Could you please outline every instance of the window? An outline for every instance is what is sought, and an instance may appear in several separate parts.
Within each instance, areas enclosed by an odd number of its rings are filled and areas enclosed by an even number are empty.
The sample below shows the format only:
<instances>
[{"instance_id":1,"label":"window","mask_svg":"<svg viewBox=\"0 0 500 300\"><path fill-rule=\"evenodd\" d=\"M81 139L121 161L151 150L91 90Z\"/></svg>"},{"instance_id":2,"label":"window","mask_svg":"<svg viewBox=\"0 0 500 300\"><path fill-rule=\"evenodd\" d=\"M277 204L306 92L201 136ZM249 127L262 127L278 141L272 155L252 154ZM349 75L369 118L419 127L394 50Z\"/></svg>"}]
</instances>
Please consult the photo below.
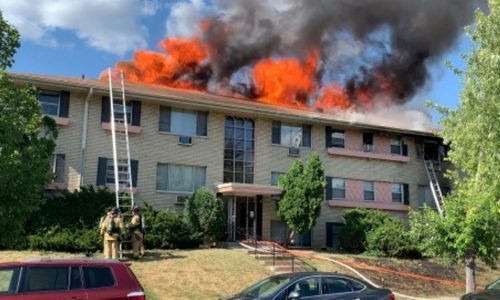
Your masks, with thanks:
<instances>
[{"instance_id":1,"label":"window","mask_svg":"<svg viewBox=\"0 0 500 300\"><path fill-rule=\"evenodd\" d=\"M54 182L61 183L65 182L65 154L55 154L52 166L52 170L55 174L56 176Z\"/></svg>"},{"instance_id":2,"label":"window","mask_svg":"<svg viewBox=\"0 0 500 300\"><path fill-rule=\"evenodd\" d=\"M425 205L430 207L436 209L436 204L433 198L433 196L429 185L419 185L417 189L418 197L418 201L419 207L424 207Z\"/></svg>"},{"instance_id":3,"label":"window","mask_svg":"<svg viewBox=\"0 0 500 300\"><path fill-rule=\"evenodd\" d=\"M185 192L189 193L194 192L197 188L206 185L206 167L197 167L193 166L159 163L157 167L157 178L156 189L160 191Z\"/></svg>"},{"instance_id":4,"label":"window","mask_svg":"<svg viewBox=\"0 0 500 300\"><path fill-rule=\"evenodd\" d=\"M60 92L43 91L41 92L40 92L38 97L40 102L41 102L42 110L43 114L55 116L59 116L60 100Z\"/></svg>"},{"instance_id":5,"label":"window","mask_svg":"<svg viewBox=\"0 0 500 300\"><path fill-rule=\"evenodd\" d=\"M345 134L343 130L332 130L331 139L331 145L332 147L343 148L345 147Z\"/></svg>"},{"instance_id":6,"label":"window","mask_svg":"<svg viewBox=\"0 0 500 300\"><path fill-rule=\"evenodd\" d=\"M38 291L48 291L63 290L67 290L68 286L69 272L68 267L63 267L55 266L53 267L28 267L26 273L25 277L23 281L23 291L27 292Z\"/></svg>"},{"instance_id":7,"label":"window","mask_svg":"<svg viewBox=\"0 0 500 300\"><path fill-rule=\"evenodd\" d=\"M274 186L278 186L279 184L279 178L286 173L280 172L271 172L271 185Z\"/></svg>"},{"instance_id":8,"label":"window","mask_svg":"<svg viewBox=\"0 0 500 300\"><path fill-rule=\"evenodd\" d=\"M85 284L85 288L95 288L110 287L115 285L115 281L112 272L109 267L83 267L83 275Z\"/></svg>"},{"instance_id":9,"label":"window","mask_svg":"<svg viewBox=\"0 0 500 300\"><path fill-rule=\"evenodd\" d=\"M1 268L0 271L0 295L3 294L11 294L16 292L20 272L21 268L19 267L16 267L12 268Z\"/></svg>"},{"instance_id":10,"label":"window","mask_svg":"<svg viewBox=\"0 0 500 300\"><path fill-rule=\"evenodd\" d=\"M325 294L333 294L350 292L354 291L350 284L349 280L343 278L333 277L323 277L322 280L322 293Z\"/></svg>"},{"instance_id":11,"label":"window","mask_svg":"<svg viewBox=\"0 0 500 300\"><path fill-rule=\"evenodd\" d=\"M289 291L289 293L294 292L298 292L300 298L320 295L319 282L319 278L317 277L313 277L315 278L310 278L301 280L294 284L290 286Z\"/></svg>"},{"instance_id":12,"label":"window","mask_svg":"<svg viewBox=\"0 0 500 300\"><path fill-rule=\"evenodd\" d=\"M374 182L372 181L366 181L363 183L364 189L364 200L369 201L374 201Z\"/></svg>"},{"instance_id":13,"label":"window","mask_svg":"<svg viewBox=\"0 0 500 300\"><path fill-rule=\"evenodd\" d=\"M275 120L272 125L272 144L285 146L290 147L299 148L297 147L311 148L311 126L303 124L283 124Z\"/></svg>"},{"instance_id":14,"label":"window","mask_svg":"<svg viewBox=\"0 0 500 300\"><path fill-rule=\"evenodd\" d=\"M255 147L254 132L254 122L253 120L227 116L225 120L224 151L223 182L254 183L254 151Z\"/></svg>"},{"instance_id":15,"label":"window","mask_svg":"<svg viewBox=\"0 0 500 300\"><path fill-rule=\"evenodd\" d=\"M82 278L80 270L81 269L77 266L73 266L71 267L70 276L70 289L73 290L82 289L83 287L82 282Z\"/></svg>"},{"instance_id":16,"label":"window","mask_svg":"<svg viewBox=\"0 0 500 300\"><path fill-rule=\"evenodd\" d=\"M184 136L207 136L207 130L208 114L207 112L183 109L167 107L168 106L160 106L159 132L168 132Z\"/></svg>"},{"instance_id":17,"label":"window","mask_svg":"<svg viewBox=\"0 0 500 300\"><path fill-rule=\"evenodd\" d=\"M369 133L365 132L363 134L363 151L368 152L372 152L374 151L373 142L373 133Z\"/></svg>"},{"instance_id":18,"label":"window","mask_svg":"<svg viewBox=\"0 0 500 300\"><path fill-rule=\"evenodd\" d=\"M409 184L403 183L393 183L392 186L392 202L397 203L401 203L407 205L409 205L410 198L409 189Z\"/></svg>"},{"instance_id":19,"label":"window","mask_svg":"<svg viewBox=\"0 0 500 300\"><path fill-rule=\"evenodd\" d=\"M333 198L340 199L345 199L345 179L339 178L332 178L332 194Z\"/></svg>"},{"instance_id":20,"label":"window","mask_svg":"<svg viewBox=\"0 0 500 300\"><path fill-rule=\"evenodd\" d=\"M104 157L98 157L98 168L96 186L105 186L110 184L114 184L115 180L114 175L114 164L113 159ZM129 182L128 178L127 167L127 161L124 159L118 159L118 173L120 188L127 187ZM138 161L131 159L131 167L132 183L133 187L137 187Z\"/></svg>"},{"instance_id":21,"label":"window","mask_svg":"<svg viewBox=\"0 0 500 300\"><path fill-rule=\"evenodd\" d=\"M397 138L391 138L390 144L391 154L402 155L402 142L400 138L399 137Z\"/></svg>"},{"instance_id":22,"label":"window","mask_svg":"<svg viewBox=\"0 0 500 300\"><path fill-rule=\"evenodd\" d=\"M131 124L132 122L132 106L131 102L126 102L126 106L123 106L123 101L114 101L113 104L113 109L115 117L115 120L119 120L124 121L125 119L125 108L126 110L127 124Z\"/></svg>"}]
</instances>

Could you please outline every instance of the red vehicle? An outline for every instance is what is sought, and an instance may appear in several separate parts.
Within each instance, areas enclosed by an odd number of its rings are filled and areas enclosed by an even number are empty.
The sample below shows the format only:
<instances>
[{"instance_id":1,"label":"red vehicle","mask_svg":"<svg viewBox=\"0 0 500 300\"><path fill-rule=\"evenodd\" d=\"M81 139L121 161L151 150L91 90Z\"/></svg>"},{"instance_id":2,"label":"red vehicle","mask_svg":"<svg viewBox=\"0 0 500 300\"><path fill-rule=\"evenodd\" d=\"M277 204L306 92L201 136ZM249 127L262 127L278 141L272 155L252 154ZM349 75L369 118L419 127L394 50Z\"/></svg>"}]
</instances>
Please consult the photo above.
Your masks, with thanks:
<instances>
[{"instance_id":1,"label":"red vehicle","mask_svg":"<svg viewBox=\"0 0 500 300\"><path fill-rule=\"evenodd\" d=\"M118 261L110 260L84 259L42 259L11 263L0 263L0 299L50 300L61 299L81 300L107 299L146 300L143 288L127 264Z\"/></svg>"}]
</instances>

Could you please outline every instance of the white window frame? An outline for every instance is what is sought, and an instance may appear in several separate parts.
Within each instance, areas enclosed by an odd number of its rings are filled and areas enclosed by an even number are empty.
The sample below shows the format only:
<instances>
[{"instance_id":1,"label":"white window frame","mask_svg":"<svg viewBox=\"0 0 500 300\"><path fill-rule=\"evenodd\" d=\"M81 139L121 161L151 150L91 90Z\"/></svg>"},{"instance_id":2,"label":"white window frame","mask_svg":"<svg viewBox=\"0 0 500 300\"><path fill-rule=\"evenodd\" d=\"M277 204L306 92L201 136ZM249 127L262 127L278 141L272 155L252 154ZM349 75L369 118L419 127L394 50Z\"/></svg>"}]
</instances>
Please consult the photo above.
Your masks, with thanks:
<instances>
[{"instance_id":1,"label":"white window frame","mask_svg":"<svg viewBox=\"0 0 500 300\"><path fill-rule=\"evenodd\" d=\"M113 184L115 183L114 170L114 160L111 158L107 158L106 169L106 176L105 180L106 184ZM127 166L118 166L118 172L127 172ZM125 164L127 164L126 160L122 160L118 160L118 164L121 161ZM119 178L119 181L125 180L128 178Z\"/></svg>"},{"instance_id":2,"label":"white window frame","mask_svg":"<svg viewBox=\"0 0 500 300\"><path fill-rule=\"evenodd\" d=\"M330 135L331 143L331 147L335 148L344 149L346 141L345 140L345 132L344 130L336 129L332 129L331 136ZM342 147L335 145L334 146L333 140L334 138L343 140L343 145Z\"/></svg>"},{"instance_id":3,"label":"white window frame","mask_svg":"<svg viewBox=\"0 0 500 300\"><path fill-rule=\"evenodd\" d=\"M392 203L398 203L403 204L404 200L404 188L402 183L399 183L395 182L391 184L391 199ZM394 201L394 198L393 194L400 194L400 201ZM397 185L399 188L399 193L395 193L394 190L394 189Z\"/></svg>"},{"instance_id":4,"label":"white window frame","mask_svg":"<svg viewBox=\"0 0 500 300\"><path fill-rule=\"evenodd\" d=\"M61 97L60 92L59 92L43 90L39 92L38 98L42 107L42 113L45 115L54 116L58 117L60 114L61 101ZM49 114L44 112L43 109L44 103L53 106L55 106L55 104L51 103L47 103L41 100L40 97L43 93L44 94L52 96L56 96L58 97L57 108L57 113L55 114Z\"/></svg>"},{"instance_id":5,"label":"white window frame","mask_svg":"<svg viewBox=\"0 0 500 300\"><path fill-rule=\"evenodd\" d=\"M332 177L332 184L331 182L332 190L332 198L335 199L346 199L346 182L345 178L338 178L334 177L333 179ZM334 192L334 190L343 190L344 196L345 197L335 197ZM334 184L335 181L339 181L338 182L342 181L342 188L336 188Z\"/></svg>"},{"instance_id":6,"label":"white window frame","mask_svg":"<svg viewBox=\"0 0 500 300\"><path fill-rule=\"evenodd\" d=\"M390 141L390 153L394 155L402 155L402 150L403 146L402 139L399 137L392 137ZM399 148L399 153L393 153L392 148L394 146L398 146Z\"/></svg>"},{"instance_id":7,"label":"white window frame","mask_svg":"<svg viewBox=\"0 0 500 300\"><path fill-rule=\"evenodd\" d=\"M280 127L280 145L288 147L299 148L303 147L302 146L302 137L303 139L302 125L300 124L296 124L282 123ZM283 132L287 130L291 131L290 132L290 142L289 140L286 144L284 140L284 136ZM294 128L297 132L295 136L293 136L293 134Z\"/></svg>"},{"instance_id":8,"label":"white window frame","mask_svg":"<svg viewBox=\"0 0 500 300\"><path fill-rule=\"evenodd\" d=\"M375 201L375 182L373 181L364 181L363 184L363 199L364 201L368 201L372 202ZM366 194L366 192L371 192L373 195L373 199L367 199ZM371 184L371 190L369 189L367 189L367 184Z\"/></svg>"},{"instance_id":9,"label":"white window frame","mask_svg":"<svg viewBox=\"0 0 500 300\"><path fill-rule=\"evenodd\" d=\"M171 163L164 163L158 162L157 165L156 180L155 187L157 192L163 192L181 194L191 194L198 188L204 186L206 186L206 181L207 167L205 166L201 166L187 165ZM158 170L160 166L166 166L167 168L167 172L170 172L170 167L172 166L183 167L190 167L192 171L191 172L192 176L191 191L170 190L169 187L170 183L169 185L168 177L167 176L166 189L159 189L158 184ZM196 169L203 169L205 173L204 176L205 181L202 185L197 187L196 184Z\"/></svg>"},{"instance_id":10,"label":"white window frame","mask_svg":"<svg viewBox=\"0 0 500 300\"><path fill-rule=\"evenodd\" d=\"M120 100L115 100L113 103L113 108L116 121L117 120L124 120L123 106L123 102ZM129 100L126 104L127 124L131 124L133 115L132 110L133 112L133 106L132 104ZM117 113L122 114L122 116L121 117L117 117Z\"/></svg>"}]
</instances>

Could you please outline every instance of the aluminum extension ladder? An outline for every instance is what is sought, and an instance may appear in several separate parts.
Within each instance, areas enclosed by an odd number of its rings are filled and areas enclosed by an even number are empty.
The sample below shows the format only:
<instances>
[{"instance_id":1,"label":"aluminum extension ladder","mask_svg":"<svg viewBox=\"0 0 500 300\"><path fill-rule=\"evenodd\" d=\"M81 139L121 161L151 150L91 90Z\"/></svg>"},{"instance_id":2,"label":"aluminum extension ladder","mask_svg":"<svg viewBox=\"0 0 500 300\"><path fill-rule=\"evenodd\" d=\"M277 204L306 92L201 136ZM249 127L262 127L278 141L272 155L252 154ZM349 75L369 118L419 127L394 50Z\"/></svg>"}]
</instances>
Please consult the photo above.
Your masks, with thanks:
<instances>
[{"instance_id":1,"label":"aluminum extension ladder","mask_svg":"<svg viewBox=\"0 0 500 300\"><path fill-rule=\"evenodd\" d=\"M434 169L434 162L431 160L424 160L424 163L427 175L429 179L429 183L433 197L434 201L435 201L436 207L440 215L442 216L443 214L442 202L443 198L442 192Z\"/></svg>"}]
</instances>

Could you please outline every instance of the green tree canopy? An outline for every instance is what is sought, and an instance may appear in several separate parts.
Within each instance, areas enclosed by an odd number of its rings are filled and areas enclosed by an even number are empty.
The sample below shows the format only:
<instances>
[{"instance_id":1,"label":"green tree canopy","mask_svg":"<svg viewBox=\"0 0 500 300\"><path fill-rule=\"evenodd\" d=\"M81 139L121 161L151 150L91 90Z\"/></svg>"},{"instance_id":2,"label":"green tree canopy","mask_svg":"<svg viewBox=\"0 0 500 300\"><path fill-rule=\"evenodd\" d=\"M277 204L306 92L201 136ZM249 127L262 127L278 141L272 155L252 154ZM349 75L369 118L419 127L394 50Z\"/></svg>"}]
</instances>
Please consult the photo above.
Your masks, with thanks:
<instances>
[{"instance_id":1,"label":"green tree canopy","mask_svg":"<svg viewBox=\"0 0 500 300\"><path fill-rule=\"evenodd\" d=\"M421 238L423 247L427 253L444 256L456 261L464 261L466 265L467 292L475 289L475 259L478 258L490 265L494 265L498 258L500 242L500 85L500 0L489 1L490 14L486 15L478 11L476 15L476 24L471 35L476 46L467 57L467 69L463 74L463 89L458 108L454 110L439 108L444 115L442 122L443 129L440 134L450 146L448 158L454 166L454 171L449 173L454 183L454 190L444 201L444 214L442 218L434 211L428 209L421 213L412 214L412 231Z\"/></svg>"},{"instance_id":2,"label":"green tree canopy","mask_svg":"<svg viewBox=\"0 0 500 300\"><path fill-rule=\"evenodd\" d=\"M216 197L215 193L204 186L196 190L186 202L184 213L186 220L191 226L193 230L201 235L201 237L216 239L221 238L224 232L224 205L222 200Z\"/></svg>"},{"instance_id":3,"label":"green tree canopy","mask_svg":"<svg viewBox=\"0 0 500 300\"><path fill-rule=\"evenodd\" d=\"M53 178L53 174L50 169L57 131L55 123L51 118L42 116L35 87L17 88L5 72L5 68L11 65L13 61L12 56L19 45L19 35L16 29L4 21L0 14L0 171L0 226L1 230L0 239L0 248L20 247L22 245L25 220L29 218L31 213L36 210L41 202L45 184Z\"/></svg>"},{"instance_id":4,"label":"green tree canopy","mask_svg":"<svg viewBox=\"0 0 500 300\"><path fill-rule=\"evenodd\" d=\"M293 231L299 233L303 233L309 230L316 224L316 220L320 214L326 183L324 179L324 169L320 157L316 154L313 154L305 167L300 160L295 160L292 166L287 173L280 177L279 184L282 189L282 197L278 204L278 209L277 214L289 227Z\"/></svg>"}]
</instances>

